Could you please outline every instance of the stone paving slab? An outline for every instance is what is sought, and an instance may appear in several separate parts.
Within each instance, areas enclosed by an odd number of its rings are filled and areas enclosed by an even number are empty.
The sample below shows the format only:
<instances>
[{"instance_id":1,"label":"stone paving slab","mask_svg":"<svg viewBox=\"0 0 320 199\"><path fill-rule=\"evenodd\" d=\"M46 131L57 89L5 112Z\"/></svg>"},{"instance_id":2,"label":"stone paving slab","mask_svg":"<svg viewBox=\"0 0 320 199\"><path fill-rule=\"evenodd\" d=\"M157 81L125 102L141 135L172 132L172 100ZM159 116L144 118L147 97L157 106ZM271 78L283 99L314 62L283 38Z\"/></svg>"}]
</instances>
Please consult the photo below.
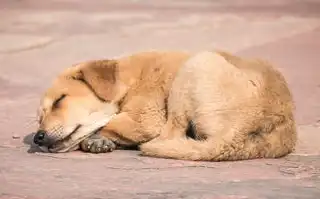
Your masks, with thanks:
<instances>
[{"instance_id":1,"label":"stone paving slab","mask_svg":"<svg viewBox=\"0 0 320 199\"><path fill-rule=\"evenodd\" d=\"M73 1L53 0L48 1L26 0L1 0L0 5L0 112L0 199L56 199L75 198L79 199L94 198L216 198L237 199L244 198L263 199L320 198L320 107L319 103L320 99L320 2L313 0L298 1L292 0L271 0L267 1L239 0L214 1L208 0L181 0L177 1L163 0L146 1L146 0ZM171 49L190 51L206 50L215 48L227 50L248 57L261 57L266 58L276 65L284 74L293 93L297 108L296 115L298 126L299 140L296 152L284 158L233 162L193 162L140 157L138 151L116 151L112 153L95 155L78 152L62 154L42 154L30 145L33 132L36 128L36 110L41 95L60 71L74 63L90 59L109 58L151 49Z\"/></svg>"}]
</instances>

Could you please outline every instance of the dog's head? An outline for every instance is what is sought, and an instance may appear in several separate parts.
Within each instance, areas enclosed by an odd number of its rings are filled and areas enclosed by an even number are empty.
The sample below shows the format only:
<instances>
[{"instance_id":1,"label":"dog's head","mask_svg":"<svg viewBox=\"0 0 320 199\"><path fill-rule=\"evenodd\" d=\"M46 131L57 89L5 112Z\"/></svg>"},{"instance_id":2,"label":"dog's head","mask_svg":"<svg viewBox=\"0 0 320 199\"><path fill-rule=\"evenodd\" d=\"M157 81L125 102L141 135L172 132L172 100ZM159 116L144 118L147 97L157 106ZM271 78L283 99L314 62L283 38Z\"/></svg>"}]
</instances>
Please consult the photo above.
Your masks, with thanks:
<instances>
[{"instance_id":1,"label":"dog's head","mask_svg":"<svg viewBox=\"0 0 320 199\"><path fill-rule=\"evenodd\" d=\"M77 149L80 142L96 132L107 124L110 119L118 112L118 102L125 93L126 87L119 81L118 74L118 66L116 61L103 60L105 61L94 61L74 66L67 69L55 79L52 85L45 93L41 101L39 109L39 127L38 131L34 137L35 144L39 145L42 150L48 152L64 152Z\"/></svg>"}]
</instances>

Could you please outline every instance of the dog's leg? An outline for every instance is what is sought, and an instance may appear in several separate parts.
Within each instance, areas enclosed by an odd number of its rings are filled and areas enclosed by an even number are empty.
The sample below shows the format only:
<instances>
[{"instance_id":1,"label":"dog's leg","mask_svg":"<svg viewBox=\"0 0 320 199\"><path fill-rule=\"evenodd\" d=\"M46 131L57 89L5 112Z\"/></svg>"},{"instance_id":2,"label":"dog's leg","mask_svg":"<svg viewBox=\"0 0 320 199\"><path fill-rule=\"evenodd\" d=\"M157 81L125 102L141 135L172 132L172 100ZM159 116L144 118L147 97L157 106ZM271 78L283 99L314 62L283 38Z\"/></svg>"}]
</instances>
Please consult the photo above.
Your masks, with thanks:
<instances>
[{"instance_id":1,"label":"dog's leg","mask_svg":"<svg viewBox=\"0 0 320 199\"><path fill-rule=\"evenodd\" d=\"M129 110L121 112L113 117L104 128L99 131L99 134L103 137L110 140L118 146L116 147L124 147L124 148L137 146L143 143L147 142L160 135L161 130L164 126L166 122L164 98L163 96L159 96L159 92L152 94L143 98L137 98L130 103L135 105L133 110Z\"/></svg>"},{"instance_id":2,"label":"dog's leg","mask_svg":"<svg viewBox=\"0 0 320 199\"><path fill-rule=\"evenodd\" d=\"M80 143L80 149L85 152L98 153L104 153L113 151L116 147L115 143L109 139L99 134L94 134Z\"/></svg>"},{"instance_id":3,"label":"dog's leg","mask_svg":"<svg viewBox=\"0 0 320 199\"><path fill-rule=\"evenodd\" d=\"M116 143L120 145L127 146L138 145L142 143L146 142L158 136L160 132L160 128L164 125L149 124L147 120L155 121L155 118L150 118L146 117L142 122L136 121L132 118L126 112L122 112L114 117L108 124L108 125L100 131L101 135L106 137L110 139Z\"/></svg>"}]
</instances>

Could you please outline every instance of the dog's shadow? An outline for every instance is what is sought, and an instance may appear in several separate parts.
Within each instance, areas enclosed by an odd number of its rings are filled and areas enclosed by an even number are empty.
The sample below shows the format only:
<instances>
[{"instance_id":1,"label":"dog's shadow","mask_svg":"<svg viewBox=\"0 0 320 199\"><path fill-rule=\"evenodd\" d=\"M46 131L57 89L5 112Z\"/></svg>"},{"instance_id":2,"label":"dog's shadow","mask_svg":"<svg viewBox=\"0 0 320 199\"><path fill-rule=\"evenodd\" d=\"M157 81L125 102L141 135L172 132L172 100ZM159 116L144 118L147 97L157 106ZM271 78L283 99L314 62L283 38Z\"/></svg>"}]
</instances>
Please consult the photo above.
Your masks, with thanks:
<instances>
[{"instance_id":1,"label":"dog's shadow","mask_svg":"<svg viewBox=\"0 0 320 199\"><path fill-rule=\"evenodd\" d=\"M30 153L42 152L38 146L34 144L33 140L35 133L33 133L26 135L23 139L23 143L29 146L29 148L27 152Z\"/></svg>"}]
</instances>

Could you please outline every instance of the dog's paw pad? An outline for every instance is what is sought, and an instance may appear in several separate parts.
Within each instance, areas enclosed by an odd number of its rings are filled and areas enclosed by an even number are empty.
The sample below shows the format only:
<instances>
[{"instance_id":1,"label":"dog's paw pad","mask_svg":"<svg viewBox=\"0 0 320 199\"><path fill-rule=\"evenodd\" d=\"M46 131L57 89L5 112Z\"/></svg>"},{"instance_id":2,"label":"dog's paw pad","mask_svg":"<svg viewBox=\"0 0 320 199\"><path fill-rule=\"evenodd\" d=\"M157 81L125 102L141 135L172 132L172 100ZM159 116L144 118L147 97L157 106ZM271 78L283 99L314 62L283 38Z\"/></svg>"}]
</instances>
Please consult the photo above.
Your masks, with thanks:
<instances>
[{"instance_id":1,"label":"dog's paw pad","mask_svg":"<svg viewBox=\"0 0 320 199\"><path fill-rule=\"evenodd\" d=\"M110 140L106 138L101 136L102 137L90 137L81 142L80 146L82 150L86 152L97 153L104 153L113 151L116 147L116 145Z\"/></svg>"}]
</instances>

